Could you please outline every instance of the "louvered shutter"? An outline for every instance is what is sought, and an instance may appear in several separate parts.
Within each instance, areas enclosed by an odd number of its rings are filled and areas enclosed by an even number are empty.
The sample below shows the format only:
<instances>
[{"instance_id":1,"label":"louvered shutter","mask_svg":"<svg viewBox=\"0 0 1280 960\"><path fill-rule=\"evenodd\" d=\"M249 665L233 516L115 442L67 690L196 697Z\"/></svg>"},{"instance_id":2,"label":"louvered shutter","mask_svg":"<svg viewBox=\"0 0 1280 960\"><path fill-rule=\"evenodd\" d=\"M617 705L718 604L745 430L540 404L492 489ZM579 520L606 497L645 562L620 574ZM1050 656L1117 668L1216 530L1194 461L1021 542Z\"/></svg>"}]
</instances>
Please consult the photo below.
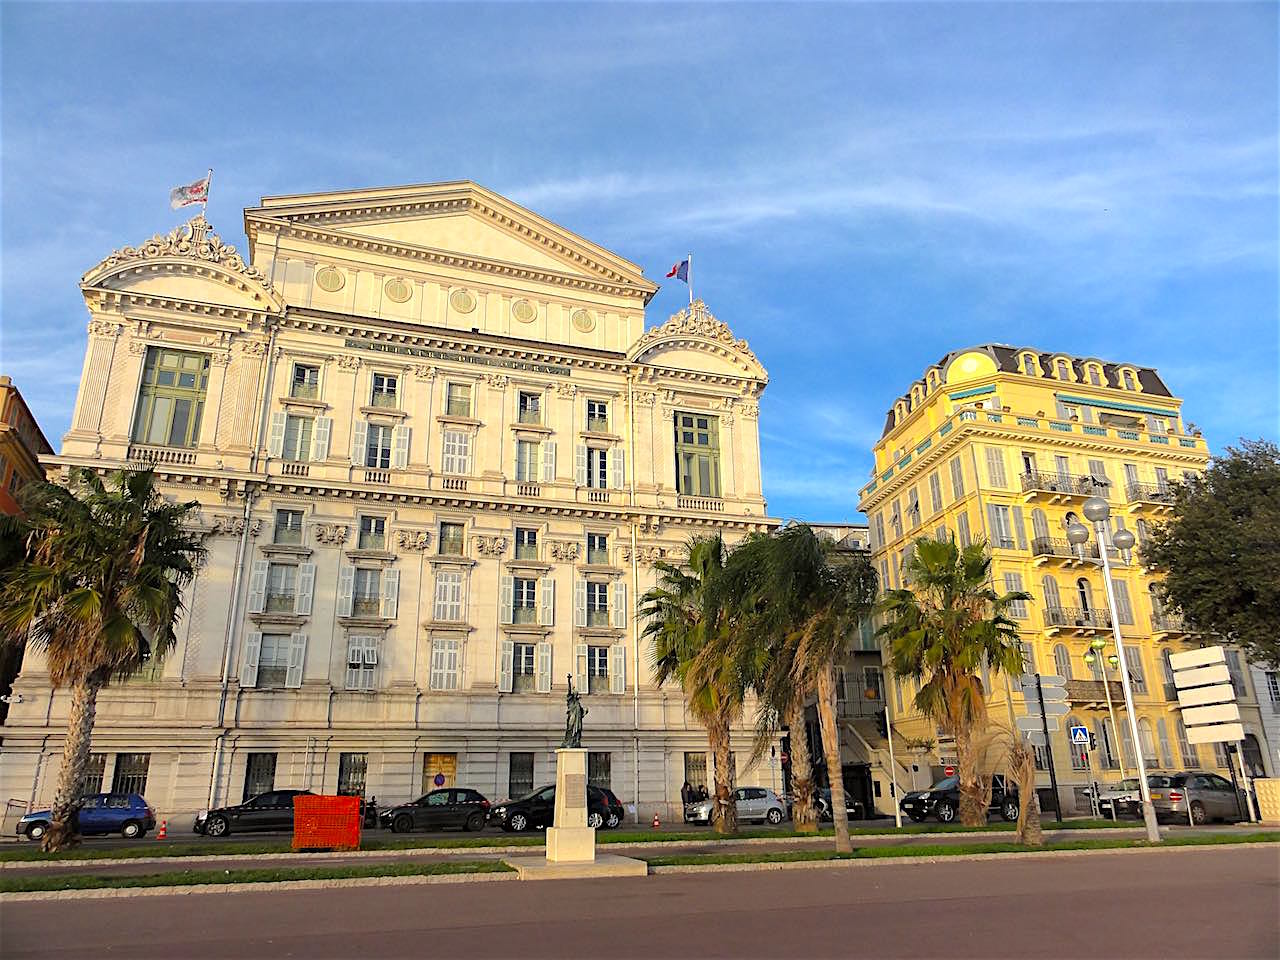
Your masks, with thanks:
<instances>
[{"instance_id":1,"label":"louvered shutter","mask_svg":"<svg viewBox=\"0 0 1280 960\"><path fill-rule=\"evenodd\" d=\"M268 455L273 458L279 458L283 456L284 437L287 419L287 414L281 410L271 413L268 446Z\"/></svg>"},{"instance_id":2,"label":"louvered shutter","mask_svg":"<svg viewBox=\"0 0 1280 960\"><path fill-rule=\"evenodd\" d=\"M317 417L314 421L312 436L311 460L316 461L323 461L328 458L333 418L325 417Z\"/></svg>"},{"instance_id":3,"label":"louvered shutter","mask_svg":"<svg viewBox=\"0 0 1280 960\"><path fill-rule=\"evenodd\" d=\"M409 427L401 425L393 428L392 435L392 467L396 469L406 469L408 464L411 431Z\"/></svg>"},{"instance_id":4,"label":"louvered shutter","mask_svg":"<svg viewBox=\"0 0 1280 960\"><path fill-rule=\"evenodd\" d=\"M574 627L585 627L587 622L587 585L585 580L576 580L574 590Z\"/></svg>"},{"instance_id":5,"label":"louvered shutter","mask_svg":"<svg viewBox=\"0 0 1280 960\"><path fill-rule=\"evenodd\" d=\"M536 659L536 691L540 693L550 693L552 685L552 643L543 641L537 644Z\"/></svg>"},{"instance_id":6,"label":"louvered shutter","mask_svg":"<svg viewBox=\"0 0 1280 960\"><path fill-rule=\"evenodd\" d=\"M1133 613L1127 586L1124 581L1113 578L1112 582L1116 599L1117 615L1120 624L1129 625L1133 624Z\"/></svg>"},{"instance_id":7,"label":"louvered shutter","mask_svg":"<svg viewBox=\"0 0 1280 960\"><path fill-rule=\"evenodd\" d=\"M261 613L265 608L265 599L269 567L269 562L265 560L258 560L253 562L251 571L248 604L248 610L252 613Z\"/></svg>"},{"instance_id":8,"label":"louvered shutter","mask_svg":"<svg viewBox=\"0 0 1280 960\"><path fill-rule=\"evenodd\" d=\"M289 659L285 687L297 689L302 684L305 661L305 657L307 642L307 635L303 633L292 633L290 639Z\"/></svg>"},{"instance_id":9,"label":"louvered shutter","mask_svg":"<svg viewBox=\"0 0 1280 960\"><path fill-rule=\"evenodd\" d=\"M1027 550L1027 545L1026 534L1022 509L1020 506L1013 506L1012 511L1013 521L1017 547L1020 550Z\"/></svg>"},{"instance_id":10,"label":"louvered shutter","mask_svg":"<svg viewBox=\"0 0 1280 960\"><path fill-rule=\"evenodd\" d=\"M256 687L262 640L262 634L258 632L250 632L246 635L246 639L240 674L240 686L246 688Z\"/></svg>"},{"instance_id":11,"label":"louvered shutter","mask_svg":"<svg viewBox=\"0 0 1280 960\"><path fill-rule=\"evenodd\" d=\"M556 473L556 445L555 441L548 440L542 442L542 479L544 483L551 483L555 481Z\"/></svg>"},{"instance_id":12,"label":"louvered shutter","mask_svg":"<svg viewBox=\"0 0 1280 960\"><path fill-rule=\"evenodd\" d=\"M988 467L989 479L992 486L1002 488L1006 487L1004 456L1003 449L996 447L987 447L986 452Z\"/></svg>"},{"instance_id":13,"label":"louvered shutter","mask_svg":"<svg viewBox=\"0 0 1280 960\"><path fill-rule=\"evenodd\" d=\"M615 694L624 694L626 687L626 652L624 644L615 644L610 647L609 657L610 693Z\"/></svg>"},{"instance_id":14,"label":"louvered shutter","mask_svg":"<svg viewBox=\"0 0 1280 960\"><path fill-rule=\"evenodd\" d=\"M588 454L586 446L580 444L575 446L575 481L577 486L586 486L587 482L587 458Z\"/></svg>"},{"instance_id":15,"label":"louvered shutter","mask_svg":"<svg viewBox=\"0 0 1280 960\"><path fill-rule=\"evenodd\" d=\"M355 567L344 565L339 568L337 607L337 615L341 617L349 617L352 615Z\"/></svg>"},{"instance_id":16,"label":"louvered shutter","mask_svg":"<svg viewBox=\"0 0 1280 960\"><path fill-rule=\"evenodd\" d=\"M613 447L608 452L610 486L615 489L623 489L625 485L625 451L620 447Z\"/></svg>"},{"instance_id":17,"label":"louvered shutter","mask_svg":"<svg viewBox=\"0 0 1280 960\"><path fill-rule=\"evenodd\" d=\"M368 433L368 425L366 421L358 420L352 422L351 461L353 465L361 466L366 465Z\"/></svg>"},{"instance_id":18,"label":"louvered shutter","mask_svg":"<svg viewBox=\"0 0 1280 960\"><path fill-rule=\"evenodd\" d=\"M514 576L505 574L500 577L499 620L501 624L511 624L513 620L514 592Z\"/></svg>"},{"instance_id":19,"label":"louvered shutter","mask_svg":"<svg viewBox=\"0 0 1280 960\"><path fill-rule=\"evenodd\" d=\"M311 615L316 571L316 565L312 563L300 563L298 570L298 578L297 591L295 595L295 614L303 616Z\"/></svg>"},{"instance_id":20,"label":"louvered shutter","mask_svg":"<svg viewBox=\"0 0 1280 960\"><path fill-rule=\"evenodd\" d=\"M589 689L589 649L587 644L574 644L574 662L575 686L580 693L587 693Z\"/></svg>"},{"instance_id":21,"label":"louvered shutter","mask_svg":"<svg viewBox=\"0 0 1280 960\"><path fill-rule=\"evenodd\" d=\"M499 671L498 684L500 692L510 693L513 688L513 671L514 643L509 640L505 640L500 643Z\"/></svg>"},{"instance_id":22,"label":"louvered shutter","mask_svg":"<svg viewBox=\"0 0 1280 960\"><path fill-rule=\"evenodd\" d=\"M625 628L627 620L626 599L627 593L626 582L617 579L612 585L611 605L612 609L611 614L613 628Z\"/></svg>"},{"instance_id":23,"label":"louvered shutter","mask_svg":"<svg viewBox=\"0 0 1280 960\"><path fill-rule=\"evenodd\" d=\"M400 574L399 570L387 569L382 572L381 579L382 590L381 607L381 617L387 619L396 619L398 610L398 593Z\"/></svg>"},{"instance_id":24,"label":"louvered shutter","mask_svg":"<svg viewBox=\"0 0 1280 960\"><path fill-rule=\"evenodd\" d=\"M550 576L542 577L539 584L540 596L539 624L543 626L554 626L555 590L555 580Z\"/></svg>"}]
</instances>

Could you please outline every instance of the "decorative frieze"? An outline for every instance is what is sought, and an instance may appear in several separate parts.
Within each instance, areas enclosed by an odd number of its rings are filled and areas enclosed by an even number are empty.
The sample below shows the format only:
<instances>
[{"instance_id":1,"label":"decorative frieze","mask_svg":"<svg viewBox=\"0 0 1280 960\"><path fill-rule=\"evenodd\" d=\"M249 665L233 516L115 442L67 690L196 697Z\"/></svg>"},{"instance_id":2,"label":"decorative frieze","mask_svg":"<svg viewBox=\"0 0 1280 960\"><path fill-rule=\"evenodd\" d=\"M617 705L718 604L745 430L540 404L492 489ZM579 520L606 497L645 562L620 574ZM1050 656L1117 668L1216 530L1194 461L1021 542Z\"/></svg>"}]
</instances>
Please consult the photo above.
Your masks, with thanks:
<instances>
[{"instance_id":1,"label":"decorative frieze","mask_svg":"<svg viewBox=\"0 0 1280 960\"><path fill-rule=\"evenodd\" d=\"M396 542L399 549L410 551L424 551L428 549L431 543L431 533L424 531L409 530L401 529L396 532Z\"/></svg>"},{"instance_id":2,"label":"decorative frieze","mask_svg":"<svg viewBox=\"0 0 1280 960\"><path fill-rule=\"evenodd\" d=\"M435 366L419 364L414 366L414 376L420 382L429 382L435 379L436 374L436 370Z\"/></svg>"},{"instance_id":3,"label":"decorative frieze","mask_svg":"<svg viewBox=\"0 0 1280 960\"><path fill-rule=\"evenodd\" d=\"M507 536L485 535L479 535L474 538L477 553L481 556L492 557L502 556L508 548L508 540Z\"/></svg>"},{"instance_id":4,"label":"decorative frieze","mask_svg":"<svg viewBox=\"0 0 1280 960\"><path fill-rule=\"evenodd\" d=\"M98 320L91 320L88 325L88 332L90 336L114 338L120 335L123 328L121 324Z\"/></svg>"},{"instance_id":5,"label":"decorative frieze","mask_svg":"<svg viewBox=\"0 0 1280 960\"><path fill-rule=\"evenodd\" d=\"M337 357L337 364L341 369L349 371L355 371L360 367L361 361L359 357L348 355L341 355Z\"/></svg>"},{"instance_id":6,"label":"decorative frieze","mask_svg":"<svg viewBox=\"0 0 1280 960\"><path fill-rule=\"evenodd\" d=\"M660 561L668 559L666 548L655 545L638 545L634 550L629 544L623 546L622 553L623 559L628 562L634 559L638 562L651 566Z\"/></svg>"},{"instance_id":7,"label":"decorative frieze","mask_svg":"<svg viewBox=\"0 0 1280 960\"><path fill-rule=\"evenodd\" d=\"M349 526L345 524L329 523L315 523L314 532L316 542L322 544L340 546L346 543L349 533Z\"/></svg>"},{"instance_id":8,"label":"decorative frieze","mask_svg":"<svg viewBox=\"0 0 1280 960\"><path fill-rule=\"evenodd\" d=\"M564 562L576 562L580 556L582 548L580 543L576 541L564 541L550 540L548 544L549 554L553 560Z\"/></svg>"},{"instance_id":9,"label":"decorative frieze","mask_svg":"<svg viewBox=\"0 0 1280 960\"><path fill-rule=\"evenodd\" d=\"M489 374L485 376L486 382L492 387L496 389L505 389L509 382L509 378L505 375L501 374Z\"/></svg>"},{"instance_id":10,"label":"decorative frieze","mask_svg":"<svg viewBox=\"0 0 1280 960\"><path fill-rule=\"evenodd\" d=\"M240 516L219 516L212 519L208 536L215 537L223 536L230 537L238 537L245 533L246 527L246 520ZM261 531L263 521L259 518L248 521L248 532L250 537L257 537Z\"/></svg>"}]
</instances>

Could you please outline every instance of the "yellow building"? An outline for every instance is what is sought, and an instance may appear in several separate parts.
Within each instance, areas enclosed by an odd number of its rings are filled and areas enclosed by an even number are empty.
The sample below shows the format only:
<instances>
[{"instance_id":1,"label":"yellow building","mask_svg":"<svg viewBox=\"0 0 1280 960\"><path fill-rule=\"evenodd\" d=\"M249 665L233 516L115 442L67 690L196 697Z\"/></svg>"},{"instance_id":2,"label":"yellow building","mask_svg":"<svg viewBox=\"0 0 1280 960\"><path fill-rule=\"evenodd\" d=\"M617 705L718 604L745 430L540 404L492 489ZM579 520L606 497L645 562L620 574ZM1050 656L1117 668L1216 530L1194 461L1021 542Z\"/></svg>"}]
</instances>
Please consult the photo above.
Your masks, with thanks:
<instances>
[{"instance_id":1,"label":"yellow building","mask_svg":"<svg viewBox=\"0 0 1280 960\"><path fill-rule=\"evenodd\" d=\"M1028 591L1034 599L1016 608L1030 671L1065 676L1071 714L1049 740L1065 809L1088 807L1083 789L1093 778L1105 782L1135 775L1135 764L1118 674L1106 661L1115 652L1096 538L1080 549L1068 544L1064 528L1090 496L1102 496L1110 503L1112 530L1129 529L1141 541L1171 508L1170 481L1204 469L1210 456L1205 441L1182 418L1180 402L1152 368L1001 345L984 345L951 352L895 401L875 451L874 476L860 491L860 507L869 517L873 558L886 589L904 585L900 566L915 537L952 535L961 545L980 540L990 543L996 589ZM1151 769L1226 768L1227 756L1219 746L1190 747L1177 711L1167 656L1191 639L1151 592L1152 578L1132 556L1111 551L1119 626L1129 657L1144 758ZM916 742L937 740L927 762L939 766L955 754L952 746L911 708L915 691L902 683L888 693L896 733ZM1245 753L1264 756L1257 700L1239 651L1227 653L1249 735ZM1023 713L1021 700L1004 678L988 679L992 719L1004 723ZM1066 728L1074 722L1088 727L1097 741L1094 752L1069 747ZM1107 642L1090 664L1084 658L1094 640Z\"/></svg>"}]
</instances>

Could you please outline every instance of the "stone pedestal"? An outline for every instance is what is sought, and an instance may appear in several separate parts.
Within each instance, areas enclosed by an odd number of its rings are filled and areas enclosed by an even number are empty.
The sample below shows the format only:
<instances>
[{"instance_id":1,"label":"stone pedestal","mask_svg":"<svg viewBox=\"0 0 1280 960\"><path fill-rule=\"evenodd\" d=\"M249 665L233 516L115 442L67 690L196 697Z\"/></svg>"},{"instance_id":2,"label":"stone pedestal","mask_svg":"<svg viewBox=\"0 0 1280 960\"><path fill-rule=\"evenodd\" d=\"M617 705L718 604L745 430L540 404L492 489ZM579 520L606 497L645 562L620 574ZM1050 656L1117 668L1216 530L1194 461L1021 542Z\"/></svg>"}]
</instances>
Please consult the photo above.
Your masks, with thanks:
<instances>
[{"instance_id":1,"label":"stone pedestal","mask_svg":"<svg viewBox=\"0 0 1280 960\"><path fill-rule=\"evenodd\" d=\"M560 749L556 751L557 762L554 825L546 830L546 858L549 863L577 862L590 863L595 861L595 829L587 825L587 751L582 749Z\"/></svg>"}]
</instances>

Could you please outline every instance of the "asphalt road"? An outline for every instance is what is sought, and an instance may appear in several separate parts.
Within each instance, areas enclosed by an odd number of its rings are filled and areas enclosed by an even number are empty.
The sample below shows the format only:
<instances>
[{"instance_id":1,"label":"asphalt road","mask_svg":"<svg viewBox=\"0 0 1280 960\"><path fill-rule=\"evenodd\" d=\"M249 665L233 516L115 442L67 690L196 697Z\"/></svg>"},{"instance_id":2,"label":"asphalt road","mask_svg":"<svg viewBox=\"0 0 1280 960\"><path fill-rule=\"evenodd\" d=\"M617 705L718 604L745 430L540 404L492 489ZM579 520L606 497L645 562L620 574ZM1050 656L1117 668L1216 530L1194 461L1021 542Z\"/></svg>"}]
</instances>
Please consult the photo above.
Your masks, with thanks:
<instances>
[{"instance_id":1,"label":"asphalt road","mask_svg":"<svg viewBox=\"0 0 1280 960\"><path fill-rule=\"evenodd\" d=\"M751 958L755 957L980 958L1274 958L1280 954L1280 855L1274 849L1215 849L1180 852L899 865L770 872L655 876L631 879L416 886L11 904L4 909L0 953L8 960L79 957L180 958L278 958L520 957L638 957Z\"/></svg>"}]
</instances>

